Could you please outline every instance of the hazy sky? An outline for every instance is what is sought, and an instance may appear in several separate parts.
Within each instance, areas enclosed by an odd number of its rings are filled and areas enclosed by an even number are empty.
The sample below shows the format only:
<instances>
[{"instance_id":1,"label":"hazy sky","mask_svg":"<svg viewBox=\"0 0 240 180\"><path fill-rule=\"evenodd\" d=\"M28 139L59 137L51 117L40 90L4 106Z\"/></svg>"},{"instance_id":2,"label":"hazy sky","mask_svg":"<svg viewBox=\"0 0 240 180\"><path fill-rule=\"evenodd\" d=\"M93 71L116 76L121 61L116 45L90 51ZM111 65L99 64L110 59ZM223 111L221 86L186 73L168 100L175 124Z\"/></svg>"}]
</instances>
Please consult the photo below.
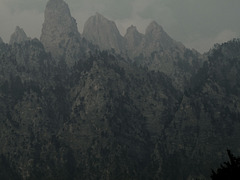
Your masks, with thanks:
<instances>
[{"instance_id":1,"label":"hazy sky","mask_svg":"<svg viewBox=\"0 0 240 180\"><path fill-rule=\"evenodd\" d=\"M81 33L85 22L88 18L96 12L100 13L109 19L115 21L121 33L124 35L126 28L132 24L136 26L140 32L144 33L147 26L152 20L157 21L173 39L180 41L186 46L190 48L194 48L201 52L209 50L213 45L215 43L220 43L240 36L240 25L239 21L240 15L240 0L65 0L69 5L72 15L77 21L80 33ZM8 42L10 37L17 25L24 29L27 35L31 37L40 37L41 30L44 17L43 13L48 0L0 0L0 37L2 37L5 42Z\"/></svg>"}]
</instances>

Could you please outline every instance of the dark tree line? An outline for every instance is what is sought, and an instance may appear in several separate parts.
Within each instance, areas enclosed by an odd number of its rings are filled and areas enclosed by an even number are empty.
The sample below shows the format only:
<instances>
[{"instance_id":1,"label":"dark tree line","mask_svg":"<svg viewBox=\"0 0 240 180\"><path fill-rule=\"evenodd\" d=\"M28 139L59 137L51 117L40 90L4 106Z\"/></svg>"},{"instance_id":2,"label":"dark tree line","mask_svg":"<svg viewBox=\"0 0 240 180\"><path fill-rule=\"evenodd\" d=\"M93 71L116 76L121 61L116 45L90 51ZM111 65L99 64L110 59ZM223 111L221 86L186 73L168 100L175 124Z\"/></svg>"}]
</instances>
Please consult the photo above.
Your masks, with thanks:
<instances>
[{"instance_id":1,"label":"dark tree line","mask_svg":"<svg viewBox=\"0 0 240 180\"><path fill-rule=\"evenodd\" d=\"M240 157L236 157L232 154L230 150L227 150L228 156L229 157L229 161L225 162L219 166L221 167L217 169L217 171L212 170L211 179L214 180L239 180L240 178Z\"/></svg>"}]
</instances>

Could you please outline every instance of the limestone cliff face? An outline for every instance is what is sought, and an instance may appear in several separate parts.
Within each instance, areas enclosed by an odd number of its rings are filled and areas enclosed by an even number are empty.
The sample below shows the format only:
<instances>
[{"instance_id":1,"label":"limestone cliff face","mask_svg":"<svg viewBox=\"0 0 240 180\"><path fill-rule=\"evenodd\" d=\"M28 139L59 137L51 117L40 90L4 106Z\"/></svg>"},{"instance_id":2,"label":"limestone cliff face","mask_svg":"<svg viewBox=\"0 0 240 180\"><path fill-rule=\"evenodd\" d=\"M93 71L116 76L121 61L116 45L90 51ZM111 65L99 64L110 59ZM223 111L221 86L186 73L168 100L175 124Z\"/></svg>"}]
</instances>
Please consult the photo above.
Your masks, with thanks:
<instances>
[{"instance_id":1,"label":"limestone cliff face","mask_svg":"<svg viewBox=\"0 0 240 180\"><path fill-rule=\"evenodd\" d=\"M97 12L96 15L93 16L88 19L84 26L83 35L88 41L99 46L101 50L108 50L113 49L118 53L123 52L125 48L124 46L124 42L123 38L119 32L115 23L114 22L107 19Z\"/></svg>"},{"instance_id":2,"label":"limestone cliff face","mask_svg":"<svg viewBox=\"0 0 240 180\"><path fill-rule=\"evenodd\" d=\"M29 40L30 38L29 39L23 29L18 26L17 26L14 33L11 35L10 39L9 44L19 43Z\"/></svg>"},{"instance_id":3,"label":"limestone cliff face","mask_svg":"<svg viewBox=\"0 0 240 180\"><path fill-rule=\"evenodd\" d=\"M66 56L68 56L67 63L69 64L74 63L71 61L76 61L77 55L78 54L73 53L69 53L70 49L74 50L77 49L81 49L81 39L80 34L78 31L77 24L75 20L71 15L68 5L62 0L49 0L46 7L44 17L45 15L45 20L43 24L42 33L40 39L44 46L47 52L51 52L52 56L58 61L65 59Z\"/></svg>"}]
</instances>

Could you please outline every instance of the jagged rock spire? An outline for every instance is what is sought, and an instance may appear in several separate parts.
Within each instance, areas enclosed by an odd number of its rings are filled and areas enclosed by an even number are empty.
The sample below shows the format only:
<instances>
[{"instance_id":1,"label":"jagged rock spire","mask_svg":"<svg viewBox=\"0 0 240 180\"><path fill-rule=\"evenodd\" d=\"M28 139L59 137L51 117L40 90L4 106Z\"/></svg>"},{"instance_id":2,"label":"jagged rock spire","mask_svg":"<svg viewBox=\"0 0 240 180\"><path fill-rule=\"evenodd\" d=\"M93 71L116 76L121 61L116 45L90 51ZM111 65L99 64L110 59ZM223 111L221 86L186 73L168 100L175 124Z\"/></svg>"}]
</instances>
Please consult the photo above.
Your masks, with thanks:
<instances>
[{"instance_id":1,"label":"jagged rock spire","mask_svg":"<svg viewBox=\"0 0 240 180\"><path fill-rule=\"evenodd\" d=\"M50 35L58 33L70 33L79 34L76 21L75 20L71 15L70 10L67 4L62 0L49 0L46 6L45 12L44 17L45 15L45 20L43 26L42 32L43 34L41 35L44 35L44 33L48 33L48 35ZM48 31L51 30L52 30L52 32Z\"/></svg>"},{"instance_id":2,"label":"jagged rock spire","mask_svg":"<svg viewBox=\"0 0 240 180\"><path fill-rule=\"evenodd\" d=\"M140 50L139 49L143 40L144 36L144 35L139 32L135 26L131 25L127 30L125 35L124 37L127 49L128 55L132 58L138 54Z\"/></svg>"},{"instance_id":3,"label":"jagged rock spire","mask_svg":"<svg viewBox=\"0 0 240 180\"><path fill-rule=\"evenodd\" d=\"M148 26L146 29L146 34L158 32L158 33L163 32L164 32L164 31L161 25L159 25L156 21L152 21Z\"/></svg>"},{"instance_id":4,"label":"jagged rock spire","mask_svg":"<svg viewBox=\"0 0 240 180\"><path fill-rule=\"evenodd\" d=\"M94 44L98 45L102 50L112 49L112 48L116 50L118 53L124 50L124 40L119 31L115 23L114 22L109 20L97 12L95 15L89 18L86 22L84 26L83 35L86 39Z\"/></svg>"},{"instance_id":5,"label":"jagged rock spire","mask_svg":"<svg viewBox=\"0 0 240 180\"><path fill-rule=\"evenodd\" d=\"M160 48L164 49L168 49L175 45L176 42L164 31L163 27L156 22L157 21L152 21L146 29L145 36L145 43L146 45L151 47L152 48L156 48L156 49Z\"/></svg>"},{"instance_id":6,"label":"jagged rock spire","mask_svg":"<svg viewBox=\"0 0 240 180\"><path fill-rule=\"evenodd\" d=\"M127 40L127 44L129 44L129 46L135 46L140 44L143 38L143 34L139 33L136 27L132 25L127 29L125 36L123 37Z\"/></svg>"},{"instance_id":7,"label":"jagged rock spire","mask_svg":"<svg viewBox=\"0 0 240 180\"><path fill-rule=\"evenodd\" d=\"M23 29L18 26L17 26L14 33L11 35L10 39L9 44L19 43L29 40L30 38L29 39Z\"/></svg>"},{"instance_id":8,"label":"jagged rock spire","mask_svg":"<svg viewBox=\"0 0 240 180\"><path fill-rule=\"evenodd\" d=\"M40 39L44 46L46 50L46 51L51 52L53 56L56 60L61 59L64 55L70 40L71 42L73 39L78 40L80 39L80 34L78 31L76 20L72 17L68 6L63 0L49 0L46 6L45 12L44 17L45 15L45 19L43 24L42 33Z\"/></svg>"}]
</instances>

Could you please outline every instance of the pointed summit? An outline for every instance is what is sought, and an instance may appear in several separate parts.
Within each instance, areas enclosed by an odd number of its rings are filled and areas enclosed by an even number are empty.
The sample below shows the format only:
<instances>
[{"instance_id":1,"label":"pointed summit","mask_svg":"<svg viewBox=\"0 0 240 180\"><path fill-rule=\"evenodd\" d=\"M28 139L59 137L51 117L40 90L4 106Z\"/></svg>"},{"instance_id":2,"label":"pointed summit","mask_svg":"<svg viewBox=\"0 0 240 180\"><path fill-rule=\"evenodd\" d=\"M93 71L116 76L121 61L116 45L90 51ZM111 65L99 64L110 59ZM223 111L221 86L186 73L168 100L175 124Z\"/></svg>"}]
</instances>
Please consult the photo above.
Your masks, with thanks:
<instances>
[{"instance_id":1,"label":"pointed summit","mask_svg":"<svg viewBox=\"0 0 240 180\"><path fill-rule=\"evenodd\" d=\"M56 59L60 59L65 53L65 49L70 39L80 39L80 35L78 31L77 24L75 20L71 15L68 5L62 0L49 0L46 6L45 12L44 17L45 15L45 19L43 24L42 33L40 39L44 46L46 50L46 51L51 52L54 58Z\"/></svg>"},{"instance_id":2,"label":"pointed summit","mask_svg":"<svg viewBox=\"0 0 240 180\"><path fill-rule=\"evenodd\" d=\"M155 40L159 40L163 38L165 36L167 38L171 39L163 29L161 25L160 25L155 21L153 21L153 23L152 21L146 29L145 35L149 38L154 41Z\"/></svg>"},{"instance_id":3,"label":"pointed summit","mask_svg":"<svg viewBox=\"0 0 240 180\"><path fill-rule=\"evenodd\" d=\"M161 25L159 25L156 21L152 21L154 22L151 22L147 28L146 27L145 40L144 45L149 49L147 50L152 52L158 50L164 50L169 49L172 47L176 46L176 42L165 32Z\"/></svg>"},{"instance_id":4,"label":"pointed summit","mask_svg":"<svg viewBox=\"0 0 240 180\"><path fill-rule=\"evenodd\" d=\"M10 39L9 44L19 43L29 40L30 38L29 39L23 29L18 26L17 26L14 33L11 35Z\"/></svg>"},{"instance_id":5,"label":"pointed summit","mask_svg":"<svg viewBox=\"0 0 240 180\"><path fill-rule=\"evenodd\" d=\"M144 37L144 35L138 32L137 28L135 26L131 25L127 30L125 35L124 37L126 44L127 50L130 57L132 57L137 54L138 48L139 48Z\"/></svg>"},{"instance_id":6,"label":"pointed summit","mask_svg":"<svg viewBox=\"0 0 240 180\"><path fill-rule=\"evenodd\" d=\"M78 30L76 21L75 20L71 15L70 10L67 4L62 0L49 0L46 6L45 12L44 17L45 15L45 21L43 25L43 30L49 30L44 28L50 27L55 28L59 28L61 29L57 29L59 33L68 33L70 32L78 34Z\"/></svg>"},{"instance_id":7,"label":"pointed summit","mask_svg":"<svg viewBox=\"0 0 240 180\"><path fill-rule=\"evenodd\" d=\"M150 33L154 31L161 31L159 32L164 31L161 25L159 25L156 21L152 21L149 25L146 30L146 34Z\"/></svg>"},{"instance_id":8,"label":"pointed summit","mask_svg":"<svg viewBox=\"0 0 240 180\"><path fill-rule=\"evenodd\" d=\"M109 20L106 18L101 14L97 12L96 13L95 15L96 19L104 21Z\"/></svg>"},{"instance_id":9,"label":"pointed summit","mask_svg":"<svg viewBox=\"0 0 240 180\"><path fill-rule=\"evenodd\" d=\"M128 27L125 35L126 37L128 34L132 34L139 33L140 34L137 29L136 26L130 25L132 26Z\"/></svg>"},{"instance_id":10,"label":"pointed summit","mask_svg":"<svg viewBox=\"0 0 240 180\"><path fill-rule=\"evenodd\" d=\"M86 39L94 44L98 45L102 51L103 50L114 49L119 53L123 50L124 46L124 42L123 38L120 34L115 23L114 22L109 20L97 12L95 15L89 18L86 22L84 26L83 35Z\"/></svg>"},{"instance_id":11,"label":"pointed summit","mask_svg":"<svg viewBox=\"0 0 240 180\"><path fill-rule=\"evenodd\" d=\"M139 32L135 26L131 25L127 30L125 35L124 38L128 41L130 41L135 44L139 44L141 41L144 35Z\"/></svg>"}]
</instances>

